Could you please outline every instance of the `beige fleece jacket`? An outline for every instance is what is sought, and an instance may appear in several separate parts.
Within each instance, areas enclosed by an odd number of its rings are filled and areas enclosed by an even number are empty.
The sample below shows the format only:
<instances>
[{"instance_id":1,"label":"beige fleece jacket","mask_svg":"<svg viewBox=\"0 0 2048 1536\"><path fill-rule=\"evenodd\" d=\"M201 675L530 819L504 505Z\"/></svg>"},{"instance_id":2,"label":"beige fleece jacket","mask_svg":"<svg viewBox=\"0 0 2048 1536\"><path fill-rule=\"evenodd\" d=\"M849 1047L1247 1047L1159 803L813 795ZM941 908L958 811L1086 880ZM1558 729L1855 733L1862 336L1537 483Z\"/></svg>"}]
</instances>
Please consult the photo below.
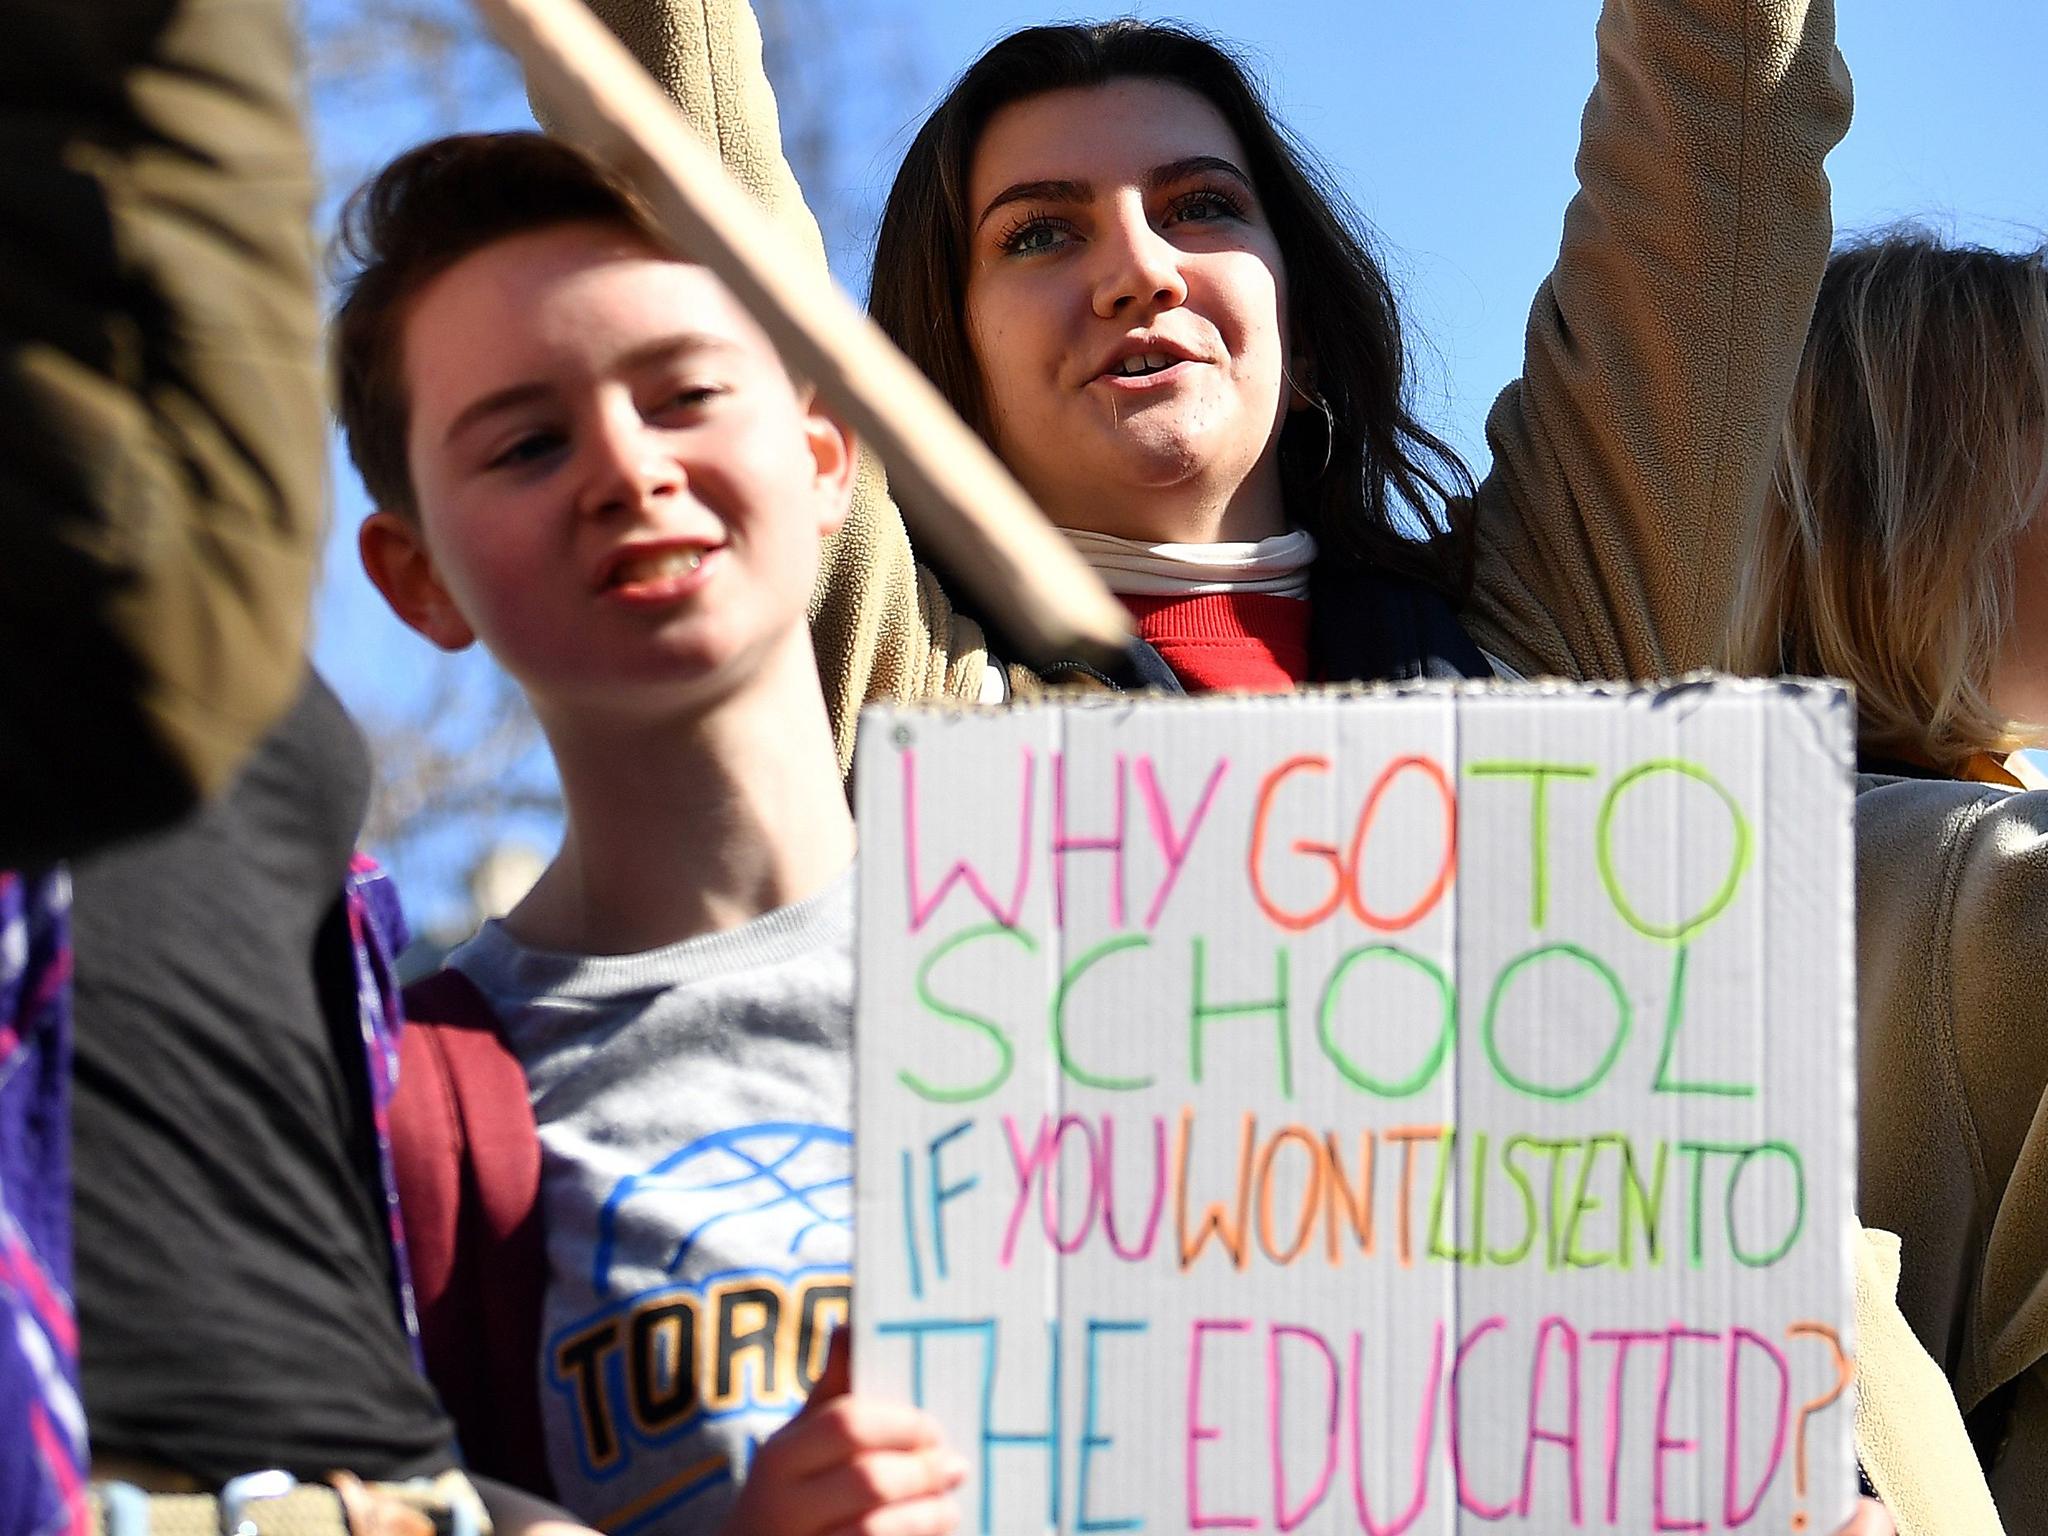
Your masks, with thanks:
<instances>
[{"instance_id":1,"label":"beige fleece jacket","mask_svg":"<svg viewBox=\"0 0 2048 1536\"><path fill-rule=\"evenodd\" d=\"M1495 463L1476 494L1477 582L1464 621L1482 648L1526 676L1659 677L1710 664L1719 654L1737 565L1767 482L1778 428L1832 234L1824 158L1847 127L1850 82L1834 44L1831 0L1608 0L1598 27L1599 81L1584 113L1578 193L1567 209L1559 260L1531 306L1523 375L1504 390L1486 423ZM872 698L978 697L987 661L981 634L917 562L878 469L866 464L846 528L829 546L812 611L820 668L845 768L860 706ZM1896 1251L1876 1233L1859 1249L1857 1326L1868 1383L1858 1417L1858 1449L1905 1536L1978 1536L1999 1528L1940 1373L1916 1345L1891 1298ZM589 0L822 269L822 242L780 148L776 110L761 64L759 30L744 0Z\"/></svg>"},{"instance_id":2,"label":"beige fleece jacket","mask_svg":"<svg viewBox=\"0 0 2048 1536\"><path fill-rule=\"evenodd\" d=\"M2048 799L2048 791L2016 792L1974 783L1863 778L1857 800L1861 1097L1864 1125L1884 1128L1883 1136L1865 1135L1861 1151L1862 1208L1867 1222L1913 1235L1904 1254L1899 1299L1904 1314L1947 1373L1988 1467L1990 1483L2009 1531L2048 1534L2048 1135Z\"/></svg>"}]
</instances>

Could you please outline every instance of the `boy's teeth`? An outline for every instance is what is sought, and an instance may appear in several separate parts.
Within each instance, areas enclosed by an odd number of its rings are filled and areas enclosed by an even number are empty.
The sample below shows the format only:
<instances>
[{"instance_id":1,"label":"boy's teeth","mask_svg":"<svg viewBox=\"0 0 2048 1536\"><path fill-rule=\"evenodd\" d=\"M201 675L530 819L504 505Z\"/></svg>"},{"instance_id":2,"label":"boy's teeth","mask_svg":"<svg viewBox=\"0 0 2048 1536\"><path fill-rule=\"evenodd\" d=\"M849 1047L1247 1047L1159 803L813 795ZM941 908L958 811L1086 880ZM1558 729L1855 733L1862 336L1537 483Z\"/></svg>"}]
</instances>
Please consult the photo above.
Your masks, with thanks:
<instances>
[{"instance_id":1,"label":"boy's teeth","mask_svg":"<svg viewBox=\"0 0 2048 1536\"><path fill-rule=\"evenodd\" d=\"M623 563L614 574L614 585L626 585L681 576L695 571L702 565L702 552L695 550L673 552Z\"/></svg>"},{"instance_id":2,"label":"boy's teeth","mask_svg":"<svg viewBox=\"0 0 2048 1536\"><path fill-rule=\"evenodd\" d=\"M1153 352L1126 358L1123 363L1121 371L1127 376L1162 370L1170 365L1171 359L1164 354Z\"/></svg>"}]
</instances>

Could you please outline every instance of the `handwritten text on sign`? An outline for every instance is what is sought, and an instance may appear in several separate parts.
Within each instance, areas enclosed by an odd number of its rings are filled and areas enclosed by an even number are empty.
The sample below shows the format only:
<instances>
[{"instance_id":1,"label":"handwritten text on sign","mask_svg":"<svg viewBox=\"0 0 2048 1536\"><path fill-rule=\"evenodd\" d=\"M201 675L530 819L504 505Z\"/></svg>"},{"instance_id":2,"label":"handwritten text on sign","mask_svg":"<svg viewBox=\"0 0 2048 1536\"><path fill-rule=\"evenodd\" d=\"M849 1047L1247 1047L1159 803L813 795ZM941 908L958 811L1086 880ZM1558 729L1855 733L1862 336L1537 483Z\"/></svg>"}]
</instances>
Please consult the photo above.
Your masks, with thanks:
<instances>
[{"instance_id":1,"label":"handwritten text on sign","mask_svg":"<svg viewBox=\"0 0 2048 1536\"><path fill-rule=\"evenodd\" d=\"M857 1353L861 1384L932 1407L976 1471L964 1494L969 1528L987 1531L1621 1529L1658 1531L1832 1529L1854 1488L1845 1381L1851 1152L1848 716L1837 692L1729 684L1656 694L1536 691L1065 706L977 716L875 711L864 718L858 774L862 848Z\"/></svg>"}]
</instances>

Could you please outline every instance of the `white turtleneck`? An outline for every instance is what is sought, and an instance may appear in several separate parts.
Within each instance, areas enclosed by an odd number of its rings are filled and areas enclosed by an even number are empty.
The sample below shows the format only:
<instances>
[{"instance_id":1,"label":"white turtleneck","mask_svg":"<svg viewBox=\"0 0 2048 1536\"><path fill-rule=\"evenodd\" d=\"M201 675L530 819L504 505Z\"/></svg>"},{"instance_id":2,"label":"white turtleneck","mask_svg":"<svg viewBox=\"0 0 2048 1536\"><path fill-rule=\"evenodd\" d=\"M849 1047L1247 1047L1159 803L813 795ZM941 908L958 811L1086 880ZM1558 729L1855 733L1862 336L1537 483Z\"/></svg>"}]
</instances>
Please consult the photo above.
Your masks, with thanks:
<instances>
[{"instance_id":1,"label":"white turtleneck","mask_svg":"<svg viewBox=\"0 0 2048 1536\"><path fill-rule=\"evenodd\" d=\"M1302 529L1255 541L1200 544L1153 543L1084 530L1061 530L1114 594L1134 596L1180 596L1219 593L1271 594L1304 599L1308 596L1309 569L1317 551L1313 537Z\"/></svg>"}]
</instances>

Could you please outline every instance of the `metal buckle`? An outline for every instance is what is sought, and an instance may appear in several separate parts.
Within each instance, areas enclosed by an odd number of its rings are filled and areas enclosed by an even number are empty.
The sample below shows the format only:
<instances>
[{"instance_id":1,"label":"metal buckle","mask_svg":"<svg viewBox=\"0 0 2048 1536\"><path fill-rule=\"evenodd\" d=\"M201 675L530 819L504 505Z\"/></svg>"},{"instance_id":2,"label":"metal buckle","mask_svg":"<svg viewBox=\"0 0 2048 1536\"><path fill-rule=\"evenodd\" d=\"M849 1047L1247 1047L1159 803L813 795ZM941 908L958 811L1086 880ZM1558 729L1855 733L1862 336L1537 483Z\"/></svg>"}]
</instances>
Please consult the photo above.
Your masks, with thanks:
<instances>
[{"instance_id":1,"label":"metal buckle","mask_svg":"<svg viewBox=\"0 0 2048 1536\"><path fill-rule=\"evenodd\" d=\"M294 1475L282 1469L265 1469L236 1476L223 1485L217 1496L221 1536L261 1536L256 1522L247 1515L247 1506L252 1503L285 1496L301 1486Z\"/></svg>"}]
</instances>

